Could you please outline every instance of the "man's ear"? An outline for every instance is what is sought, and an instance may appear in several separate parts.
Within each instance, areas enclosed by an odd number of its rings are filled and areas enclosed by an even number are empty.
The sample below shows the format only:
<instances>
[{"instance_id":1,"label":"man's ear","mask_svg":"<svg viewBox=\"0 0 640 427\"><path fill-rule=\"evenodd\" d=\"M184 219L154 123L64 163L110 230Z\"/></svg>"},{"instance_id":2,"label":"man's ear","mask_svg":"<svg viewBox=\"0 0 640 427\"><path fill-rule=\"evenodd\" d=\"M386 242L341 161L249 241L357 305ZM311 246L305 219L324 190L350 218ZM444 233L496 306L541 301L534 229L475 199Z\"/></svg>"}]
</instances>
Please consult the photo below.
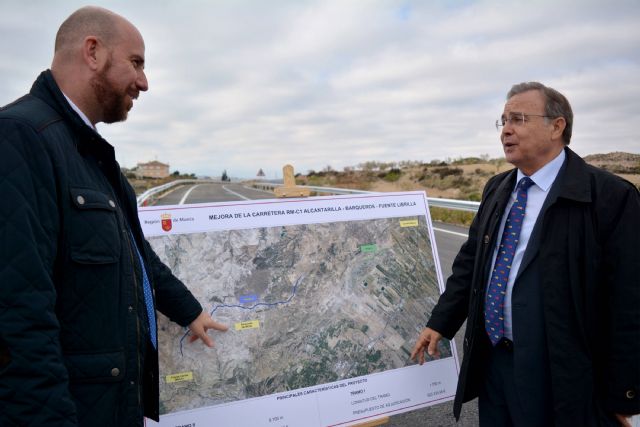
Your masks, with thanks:
<instances>
[{"instance_id":1,"label":"man's ear","mask_svg":"<svg viewBox=\"0 0 640 427\"><path fill-rule=\"evenodd\" d=\"M559 117L554 119L553 120L552 140L560 139L561 141L563 132L566 126L566 121L563 117Z\"/></svg>"},{"instance_id":2,"label":"man's ear","mask_svg":"<svg viewBox=\"0 0 640 427\"><path fill-rule=\"evenodd\" d=\"M101 51L103 48L99 40L94 36L88 36L83 40L82 51L82 57L86 65L93 71L95 71L99 69L101 65Z\"/></svg>"}]
</instances>

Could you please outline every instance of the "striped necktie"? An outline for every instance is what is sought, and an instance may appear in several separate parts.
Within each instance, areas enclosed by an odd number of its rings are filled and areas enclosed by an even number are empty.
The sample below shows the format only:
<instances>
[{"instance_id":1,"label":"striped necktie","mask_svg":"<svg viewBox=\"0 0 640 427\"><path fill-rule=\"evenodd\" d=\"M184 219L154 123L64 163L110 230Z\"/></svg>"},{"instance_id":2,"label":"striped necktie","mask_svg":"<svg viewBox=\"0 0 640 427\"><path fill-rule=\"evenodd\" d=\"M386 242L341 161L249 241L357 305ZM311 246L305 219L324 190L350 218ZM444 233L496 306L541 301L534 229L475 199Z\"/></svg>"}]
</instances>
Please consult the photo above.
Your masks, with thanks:
<instances>
[{"instance_id":1,"label":"striped necktie","mask_svg":"<svg viewBox=\"0 0 640 427\"><path fill-rule=\"evenodd\" d=\"M485 303L485 328L492 344L496 345L504 335L504 303L509 275L522 227L527 201L527 191L534 182L528 177L524 177L519 182L516 189L516 199L508 214L492 273Z\"/></svg>"}]
</instances>

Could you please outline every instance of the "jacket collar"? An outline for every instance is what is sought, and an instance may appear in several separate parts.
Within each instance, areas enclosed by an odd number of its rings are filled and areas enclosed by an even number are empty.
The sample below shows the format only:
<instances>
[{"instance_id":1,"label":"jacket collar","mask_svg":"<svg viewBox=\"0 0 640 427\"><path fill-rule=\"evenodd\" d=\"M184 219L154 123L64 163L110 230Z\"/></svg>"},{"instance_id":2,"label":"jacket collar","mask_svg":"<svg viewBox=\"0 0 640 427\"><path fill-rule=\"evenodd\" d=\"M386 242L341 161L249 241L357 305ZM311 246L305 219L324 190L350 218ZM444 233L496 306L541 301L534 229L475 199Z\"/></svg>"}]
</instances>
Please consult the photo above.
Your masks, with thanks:
<instances>
[{"instance_id":1,"label":"jacket collar","mask_svg":"<svg viewBox=\"0 0 640 427\"><path fill-rule=\"evenodd\" d=\"M587 203L592 202L590 176L586 162L569 148L565 147L566 156L564 173L557 178L561 180L557 198L564 198Z\"/></svg>"},{"instance_id":2,"label":"jacket collar","mask_svg":"<svg viewBox=\"0 0 640 427\"><path fill-rule=\"evenodd\" d=\"M64 95L57 84L50 70L45 70L38 76L31 89L30 94L40 99L46 103L60 114L65 121L73 127L74 132L78 132L94 136L99 136L91 127L87 126L76 112L72 108L67 101Z\"/></svg>"},{"instance_id":3,"label":"jacket collar","mask_svg":"<svg viewBox=\"0 0 640 427\"><path fill-rule=\"evenodd\" d=\"M120 171L120 167L115 158L114 148L91 127L86 124L72 108L56 83L50 70L46 70L39 75L31 88L30 95L42 100L57 112L68 127L77 150L83 156L92 158L96 161L103 164L103 172L119 198L124 200L126 196L123 187L123 178ZM125 205L129 210L128 214L130 218L136 217L134 212L127 202Z\"/></svg>"},{"instance_id":4,"label":"jacket collar","mask_svg":"<svg viewBox=\"0 0 640 427\"><path fill-rule=\"evenodd\" d=\"M503 212L514 189L517 176L517 170L515 168L505 173L505 177L501 181L496 191L497 196L496 199L496 204L499 212Z\"/></svg>"},{"instance_id":5,"label":"jacket collar","mask_svg":"<svg viewBox=\"0 0 640 427\"><path fill-rule=\"evenodd\" d=\"M592 200L591 196L590 177L587 163L569 148L564 148L566 156L562 171L557 175L556 180L560 180L557 197L588 203ZM498 206L505 206L500 202L505 201L514 189L517 173L517 168L510 171L506 172L497 189L498 199Z\"/></svg>"},{"instance_id":6,"label":"jacket collar","mask_svg":"<svg viewBox=\"0 0 640 427\"><path fill-rule=\"evenodd\" d=\"M55 110L72 129L73 133L79 136L75 142L79 152L91 155L99 159L115 162L115 153L113 147L91 127L87 125L77 113L73 109L67 101L64 95L57 84L50 70L45 70L38 76L31 89L30 94L42 100Z\"/></svg>"}]
</instances>

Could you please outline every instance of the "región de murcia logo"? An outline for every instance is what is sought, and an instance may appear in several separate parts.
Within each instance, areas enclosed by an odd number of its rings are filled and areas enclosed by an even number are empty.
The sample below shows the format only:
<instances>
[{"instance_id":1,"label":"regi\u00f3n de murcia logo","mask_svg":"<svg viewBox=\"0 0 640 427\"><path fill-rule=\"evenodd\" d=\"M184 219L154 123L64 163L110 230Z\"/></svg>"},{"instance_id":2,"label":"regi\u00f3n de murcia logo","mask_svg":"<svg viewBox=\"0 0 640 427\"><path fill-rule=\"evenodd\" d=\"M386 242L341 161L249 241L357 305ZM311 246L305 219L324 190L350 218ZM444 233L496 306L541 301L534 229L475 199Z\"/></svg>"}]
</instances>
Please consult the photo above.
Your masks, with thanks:
<instances>
[{"instance_id":1,"label":"regi\u00f3n de murcia logo","mask_svg":"<svg viewBox=\"0 0 640 427\"><path fill-rule=\"evenodd\" d=\"M167 214L161 214L161 221L162 229L167 232L171 230L172 228L172 223L171 214L165 213Z\"/></svg>"}]
</instances>

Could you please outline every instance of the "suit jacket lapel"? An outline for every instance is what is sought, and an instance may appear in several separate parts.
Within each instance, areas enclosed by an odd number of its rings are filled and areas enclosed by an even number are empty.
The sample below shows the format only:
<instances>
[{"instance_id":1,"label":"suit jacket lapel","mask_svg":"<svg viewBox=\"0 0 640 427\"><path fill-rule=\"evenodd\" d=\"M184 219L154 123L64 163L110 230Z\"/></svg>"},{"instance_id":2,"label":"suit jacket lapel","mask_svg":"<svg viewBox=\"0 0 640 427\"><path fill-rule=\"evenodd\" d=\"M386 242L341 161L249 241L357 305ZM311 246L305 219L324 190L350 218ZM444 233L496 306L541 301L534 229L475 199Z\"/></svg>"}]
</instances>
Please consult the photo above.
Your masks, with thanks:
<instances>
[{"instance_id":1,"label":"suit jacket lapel","mask_svg":"<svg viewBox=\"0 0 640 427\"><path fill-rule=\"evenodd\" d=\"M489 246L491 250L487 251L487 255L484 261L485 265L484 272L488 280L488 272L494 257L494 249L496 245L496 239L501 239L497 234L501 220L509 200L515 186L515 182L517 174L517 169L513 169L500 183L493 196L489 201L490 211L490 216L484 225L483 233L482 234L490 239L491 245Z\"/></svg>"}]
</instances>

